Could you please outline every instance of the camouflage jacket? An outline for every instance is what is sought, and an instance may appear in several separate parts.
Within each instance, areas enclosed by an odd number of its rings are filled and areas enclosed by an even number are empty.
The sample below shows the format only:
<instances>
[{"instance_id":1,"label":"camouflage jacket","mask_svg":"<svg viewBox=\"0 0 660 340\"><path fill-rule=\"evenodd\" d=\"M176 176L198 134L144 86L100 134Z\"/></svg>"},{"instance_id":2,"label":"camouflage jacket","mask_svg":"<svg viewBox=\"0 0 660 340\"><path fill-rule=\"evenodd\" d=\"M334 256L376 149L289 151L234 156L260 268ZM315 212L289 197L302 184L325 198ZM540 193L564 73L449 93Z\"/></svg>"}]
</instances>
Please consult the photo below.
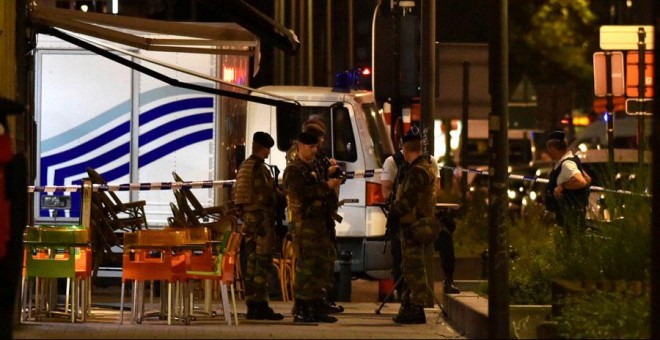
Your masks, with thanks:
<instances>
[{"instance_id":1,"label":"camouflage jacket","mask_svg":"<svg viewBox=\"0 0 660 340\"><path fill-rule=\"evenodd\" d=\"M297 158L285 168L283 180L289 207L294 222L298 222L303 219L310 218L326 219L329 215L328 211L334 211L333 202L337 202L337 197L335 191L328 186L319 174L314 161L308 163L299 158Z\"/></svg>"},{"instance_id":2,"label":"camouflage jacket","mask_svg":"<svg viewBox=\"0 0 660 340\"><path fill-rule=\"evenodd\" d=\"M432 167L434 166L427 156L422 155L405 167L403 175L397 189L396 200L390 212L399 216L400 223L405 224L411 224L423 217L433 217L435 202L435 178Z\"/></svg>"},{"instance_id":3,"label":"camouflage jacket","mask_svg":"<svg viewBox=\"0 0 660 340\"><path fill-rule=\"evenodd\" d=\"M242 206L245 211L249 211L258 209L263 210L274 211L274 207L277 199L277 194L274 185L274 181L271 173L264 160L257 156L252 155L242 163L238 171L234 193L235 195L234 200L236 204Z\"/></svg>"}]
</instances>

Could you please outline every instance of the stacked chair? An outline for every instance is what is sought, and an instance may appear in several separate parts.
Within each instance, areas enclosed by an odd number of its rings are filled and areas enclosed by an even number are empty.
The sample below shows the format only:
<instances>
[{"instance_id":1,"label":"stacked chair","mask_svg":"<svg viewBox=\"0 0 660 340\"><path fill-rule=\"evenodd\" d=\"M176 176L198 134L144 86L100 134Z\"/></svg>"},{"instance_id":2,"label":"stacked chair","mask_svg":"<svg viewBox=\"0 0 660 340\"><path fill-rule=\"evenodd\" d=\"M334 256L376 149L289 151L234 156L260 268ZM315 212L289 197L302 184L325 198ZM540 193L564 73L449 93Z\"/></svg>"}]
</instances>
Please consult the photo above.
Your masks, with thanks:
<instances>
[{"instance_id":1,"label":"stacked chair","mask_svg":"<svg viewBox=\"0 0 660 340\"><path fill-rule=\"evenodd\" d=\"M203 207L199 200L195 196L190 188L173 189L176 201L176 204L171 203L171 208L174 216L170 219L170 226L186 227L205 227L210 229L212 240L220 240L228 230L238 232L238 209L233 202L228 202L224 205L208 207ZM244 288L241 269L241 265L237 265L234 271L235 275L234 285L239 297L243 297ZM176 182L188 183L183 180L176 172L172 172L173 177ZM235 261L240 264L240 258Z\"/></svg>"},{"instance_id":2,"label":"stacked chair","mask_svg":"<svg viewBox=\"0 0 660 340\"><path fill-rule=\"evenodd\" d=\"M91 211L92 243L94 252L93 261L93 278L96 278L99 266L103 262L104 258L114 256L112 249L115 246L122 246L123 242L122 237L125 232L134 231L148 228L147 220L145 215L144 208L146 201L122 202L118 196L112 191L97 191L92 193L90 211ZM107 181L93 167L88 167L86 171L93 185L94 184L107 184Z\"/></svg>"}]
</instances>

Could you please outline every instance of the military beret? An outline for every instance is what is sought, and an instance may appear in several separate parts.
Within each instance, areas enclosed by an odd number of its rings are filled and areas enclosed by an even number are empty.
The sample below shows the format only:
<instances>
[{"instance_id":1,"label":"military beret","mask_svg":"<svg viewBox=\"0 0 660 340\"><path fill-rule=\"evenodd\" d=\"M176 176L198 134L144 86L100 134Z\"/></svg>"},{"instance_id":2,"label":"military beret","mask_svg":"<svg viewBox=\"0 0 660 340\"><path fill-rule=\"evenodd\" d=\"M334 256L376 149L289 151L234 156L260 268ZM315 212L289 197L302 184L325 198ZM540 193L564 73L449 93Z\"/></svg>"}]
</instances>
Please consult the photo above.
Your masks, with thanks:
<instances>
[{"instance_id":1,"label":"military beret","mask_svg":"<svg viewBox=\"0 0 660 340\"><path fill-rule=\"evenodd\" d=\"M556 130L558 131L553 131L548 133L546 136L546 142L551 140L555 140L564 141L565 137L565 133L564 131Z\"/></svg>"},{"instance_id":2,"label":"military beret","mask_svg":"<svg viewBox=\"0 0 660 340\"><path fill-rule=\"evenodd\" d=\"M315 135L308 132L301 132L298 136L298 141L304 144L309 145L313 145L318 144L319 140Z\"/></svg>"},{"instance_id":3,"label":"military beret","mask_svg":"<svg viewBox=\"0 0 660 340\"><path fill-rule=\"evenodd\" d=\"M314 135L318 138L323 137L325 136L325 132L323 128L320 125L311 123L306 125L303 131Z\"/></svg>"},{"instance_id":4,"label":"military beret","mask_svg":"<svg viewBox=\"0 0 660 340\"><path fill-rule=\"evenodd\" d=\"M274 140L273 139L269 134L264 132L259 131L254 133L253 138L253 142L257 143L262 146L267 148L271 148L274 144Z\"/></svg>"},{"instance_id":5,"label":"military beret","mask_svg":"<svg viewBox=\"0 0 660 340\"><path fill-rule=\"evenodd\" d=\"M418 130L419 129L410 129L402 138L402 142L404 143L412 141L419 141L421 140L421 136Z\"/></svg>"}]
</instances>

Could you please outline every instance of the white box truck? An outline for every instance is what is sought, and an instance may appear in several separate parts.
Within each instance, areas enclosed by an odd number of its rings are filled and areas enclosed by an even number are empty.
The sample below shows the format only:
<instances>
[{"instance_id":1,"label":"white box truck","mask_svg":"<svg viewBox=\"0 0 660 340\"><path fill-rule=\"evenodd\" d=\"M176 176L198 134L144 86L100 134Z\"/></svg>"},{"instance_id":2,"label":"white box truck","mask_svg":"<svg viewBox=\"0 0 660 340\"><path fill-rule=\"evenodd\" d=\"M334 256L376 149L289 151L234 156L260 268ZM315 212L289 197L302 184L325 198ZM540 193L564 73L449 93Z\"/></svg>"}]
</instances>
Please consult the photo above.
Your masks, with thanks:
<instances>
[{"instance_id":1,"label":"white box truck","mask_svg":"<svg viewBox=\"0 0 660 340\"><path fill-rule=\"evenodd\" d=\"M340 199L356 200L338 209L343 221L337 225L338 248L352 250L352 272L365 272L390 269L390 257L384 241L386 216L378 204L382 200L378 173L383 161L393 150L382 112L376 109L373 93L366 91L333 92L331 88L293 86L288 87L268 86L251 93L262 98L271 97L280 101L284 97L299 104L295 110L220 96L170 85L100 55L48 35L39 35L35 55L35 112L37 132L37 186L76 185L86 176L86 167L94 167L110 184L172 182L171 171L190 181L233 179L241 160L251 148L251 135L257 131L268 131L277 142L268 162L284 170L286 153L308 115L320 115L330 129L327 154L337 159L346 172L359 172L356 178L348 179L341 189ZM249 68L248 57L159 52L138 50L133 52L209 76L224 79L231 75L233 80L247 79ZM149 226L164 226L171 215L169 203L176 201L170 190L118 192L124 201L145 200ZM35 223L76 222L80 214L79 193L56 193L72 196L72 210L64 212L40 208L40 194L34 199ZM113 51L126 59L177 80L209 88L219 88L218 83ZM229 196L217 189L192 189L204 205L216 205ZM364 170L370 170L367 176L359 176Z\"/></svg>"}]
</instances>

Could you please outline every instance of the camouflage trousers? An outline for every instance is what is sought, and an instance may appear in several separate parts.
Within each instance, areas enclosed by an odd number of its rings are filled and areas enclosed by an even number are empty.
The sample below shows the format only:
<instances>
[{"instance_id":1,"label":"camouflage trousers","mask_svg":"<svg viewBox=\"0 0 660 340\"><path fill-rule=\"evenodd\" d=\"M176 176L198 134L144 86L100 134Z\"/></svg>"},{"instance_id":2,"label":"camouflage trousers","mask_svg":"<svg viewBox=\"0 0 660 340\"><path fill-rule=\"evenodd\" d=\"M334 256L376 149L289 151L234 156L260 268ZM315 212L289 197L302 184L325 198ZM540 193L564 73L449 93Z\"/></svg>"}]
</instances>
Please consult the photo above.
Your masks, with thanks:
<instances>
[{"instance_id":1,"label":"camouflage trousers","mask_svg":"<svg viewBox=\"0 0 660 340\"><path fill-rule=\"evenodd\" d=\"M327 263L326 263L325 267L327 271L327 276L325 280L323 290L328 294L334 290L335 282L334 276L335 270L335 261L337 260L338 256L335 239L334 220L329 221L330 226L326 230L325 234L328 239L329 244L328 251L326 258ZM332 230L328 229L332 227Z\"/></svg>"},{"instance_id":2,"label":"camouflage trousers","mask_svg":"<svg viewBox=\"0 0 660 340\"><path fill-rule=\"evenodd\" d=\"M331 288L333 283L332 273L334 269L334 260L335 256L334 245L329 238L325 222L321 219L306 219L295 223L296 228L294 242L294 249L296 257L295 281L294 283L296 299L309 301L322 299L326 294L327 290Z\"/></svg>"},{"instance_id":3,"label":"camouflage trousers","mask_svg":"<svg viewBox=\"0 0 660 340\"><path fill-rule=\"evenodd\" d=\"M420 305L425 305L430 296L427 287L427 276L425 262L425 249L426 245L416 242L413 238L410 231L410 225L402 225L399 234L401 243L402 263L402 269L407 288L402 297L402 301Z\"/></svg>"},{"instance_id":4,"label":"camouflage trousers","mask_svg":"<svg viewBox=\"0 0 660 340\"><path fill-rule=\"evenodd\" d=\"M243 230L245 241L245 254L247 258L247 263L244 275L245 297L246 301L253 302L261 302L268 301L269 285L269 280L274 272L273 260L273 256L275 249L275 229L273 223L273 219L269 212L257 210L243 213Z\"/></svg>"}]
</instances>

